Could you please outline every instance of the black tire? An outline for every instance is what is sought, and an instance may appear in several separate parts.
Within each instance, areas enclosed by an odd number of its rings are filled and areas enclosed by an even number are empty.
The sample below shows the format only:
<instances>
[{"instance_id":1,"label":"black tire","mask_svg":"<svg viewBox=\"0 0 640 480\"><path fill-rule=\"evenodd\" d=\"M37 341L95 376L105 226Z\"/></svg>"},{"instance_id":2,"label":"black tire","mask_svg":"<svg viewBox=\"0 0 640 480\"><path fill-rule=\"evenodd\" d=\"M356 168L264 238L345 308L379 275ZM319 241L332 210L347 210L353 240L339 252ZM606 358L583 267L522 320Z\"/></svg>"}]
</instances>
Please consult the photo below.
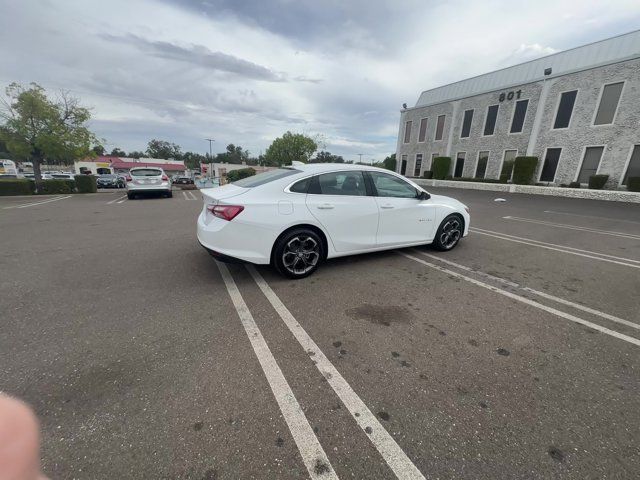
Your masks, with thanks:
<instances>
[{"instance_id":1,"label":"black tire","mask_svg":"<svg viewBox=\"0 0 640 480\"><path fill-rule=\"evenodd\" d=\"M298 228L290 231L281 236L276 242L273 254L272 262L277 271L283 276L294 279L300 279L308 276L315 272L324 256L323 244L319 236L314 231L304 228Z\"/></svg>"},{"instance_id":2,"label":"black tire","mask_svg":"<svg viewBox=\"0 0 640 480\"><path fill-rule=\"evenodd\" d=\"M172 198L173 196L172 191L169 191L166 195L167 198Z\"/></svg>"},{"instance_id":3,"label":"black tire","mask_svg":"<svg viewBox=\"0 0 640 480\"><path fill-rule=\"evenodd\" d=\"M453 214L446 217L442 222L437 230L433 245L437 250L446 251L453 249L461 239L464 232L464 222L461 216L456 214Z\"/></svg>"},{"instance_id":4,"label":"black tire","mask_svg":"<svg viewBox=\"0 0 640 480\"><path fill-rule=\"evenodd\" d=\"M129 200L133 200L135 198L135 194L131 192L127 192L127 196Z\"/></svg>"}]
</instances>

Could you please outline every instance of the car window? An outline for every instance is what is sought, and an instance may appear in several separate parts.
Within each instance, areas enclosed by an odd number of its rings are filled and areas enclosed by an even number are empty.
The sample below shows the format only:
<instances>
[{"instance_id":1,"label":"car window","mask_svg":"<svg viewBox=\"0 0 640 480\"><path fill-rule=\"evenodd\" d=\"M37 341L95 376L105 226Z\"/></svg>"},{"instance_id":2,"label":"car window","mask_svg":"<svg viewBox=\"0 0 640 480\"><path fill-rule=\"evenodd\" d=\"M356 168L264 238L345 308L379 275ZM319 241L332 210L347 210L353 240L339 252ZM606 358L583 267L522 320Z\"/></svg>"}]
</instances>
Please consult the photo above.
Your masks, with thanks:
<instances>
[{"instance_id":1,"label":"car window","mask_svg":"<svg viewBox=\"0 0 640 480\"><path fill-rule=\"evenodd\" d=\"M366 188L363 173L358 171L348 171L346 172L337 172L322 174L317 176L317 182L311 193L330 195L366 196Z\"/></svg>"},{"instance_id":2,"label":"car window","mask_svg":"<svg viewBox=\"0 0 640 480\"><path fill-rule=\"evenodd\" d=\"M155 169L139 169L135 170L131 170L131 175L134 176L158 176L162 174L161 170Z\"/></svg>"},{"instance_id":3,"label":"car window","mask_svg":"<svg viewBox=\"0 0 640 480\"><path fill-rule=\"evenodd\" d=\"M370 174L377 192L377 196L382 197L412 198L416 198L417 194L416 188L400 178L395 176L379 172L370 172Z\"/></svg>"},{"instance_id":4,"label":"car window","mask_svg":"<svg viewBox=\"0 0 640 480\"><path fill-rule=\"evenodd\" d=\"M246 188L250 188L262 185L300 172L299 170L288 168L277 169L271 170L232 182L234 185Z\"/></svg>"},{"instance_id":5,"label":"car window","mask_svg":"<svg viewBox=\"0 0 640 480\"><path fill-rule=\"evenodd\" d=\"M290 192L297 193L307 193L312 177L311 177L304 179L297 182L292 185L289 189Z\"/></svg>"}]
</instances>

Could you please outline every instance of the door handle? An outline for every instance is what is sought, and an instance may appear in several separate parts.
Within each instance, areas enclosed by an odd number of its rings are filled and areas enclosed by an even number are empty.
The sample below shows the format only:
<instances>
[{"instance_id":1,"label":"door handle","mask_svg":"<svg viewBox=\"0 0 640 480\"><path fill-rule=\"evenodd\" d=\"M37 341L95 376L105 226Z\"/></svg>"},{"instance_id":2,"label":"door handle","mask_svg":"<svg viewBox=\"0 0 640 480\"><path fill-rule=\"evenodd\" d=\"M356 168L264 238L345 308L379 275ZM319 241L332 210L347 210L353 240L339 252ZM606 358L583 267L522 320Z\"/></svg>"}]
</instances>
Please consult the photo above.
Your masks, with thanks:
<instances>
[{"instance_id":1,"label":"door handle","mask_svg":"<svg viewBox=\"0 0 640 480\"><path fill-rule=\"evenodd\" d=\"M319 209L333 209L334 207L334 205L333 204L325 203L324 204L320 204L316 207Z\"/></svg>"},{"instance_id":2,"label":"door handle","mask_svg":"<svg viewBox=\"0 0 640 480\"><path fill-rule=\"evenodd\" d=\"M394 208L394 206L390 204L384 204L386 205L381 205L380 208L385 209L390 209Z\"/></svg>"}]
</instances>

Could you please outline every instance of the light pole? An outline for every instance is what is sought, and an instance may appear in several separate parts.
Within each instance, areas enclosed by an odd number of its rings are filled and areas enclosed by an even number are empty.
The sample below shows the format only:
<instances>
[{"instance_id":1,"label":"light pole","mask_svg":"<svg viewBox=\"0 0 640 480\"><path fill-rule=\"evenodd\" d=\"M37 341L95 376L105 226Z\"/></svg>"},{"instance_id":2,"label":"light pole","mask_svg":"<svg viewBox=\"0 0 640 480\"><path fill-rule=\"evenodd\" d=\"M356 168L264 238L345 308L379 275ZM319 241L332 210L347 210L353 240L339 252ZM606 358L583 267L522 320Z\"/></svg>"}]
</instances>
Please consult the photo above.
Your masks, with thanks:
<instances>
[{"instance_id":1,"label":"light pole","mask_svg":"<svg viewBox=\"0 0 640 480\"><path fill-rule=\"evenodd\" d=\"M362 155L364 154L360 153L356 155L359 155L359 162L361 165L362 161Z\"/></svg>"},{"instance_id":2,"label":"light pole","mask_svg":"<svg viewBox=\"0 0 640 480\"><path fill-rule=\"evenodd\" d=\"M211 160L212 158L212 142L213 142L216 140L207 138L208 139L204 139L209 142L210 158Z\"/></svg>"}]
</instances>

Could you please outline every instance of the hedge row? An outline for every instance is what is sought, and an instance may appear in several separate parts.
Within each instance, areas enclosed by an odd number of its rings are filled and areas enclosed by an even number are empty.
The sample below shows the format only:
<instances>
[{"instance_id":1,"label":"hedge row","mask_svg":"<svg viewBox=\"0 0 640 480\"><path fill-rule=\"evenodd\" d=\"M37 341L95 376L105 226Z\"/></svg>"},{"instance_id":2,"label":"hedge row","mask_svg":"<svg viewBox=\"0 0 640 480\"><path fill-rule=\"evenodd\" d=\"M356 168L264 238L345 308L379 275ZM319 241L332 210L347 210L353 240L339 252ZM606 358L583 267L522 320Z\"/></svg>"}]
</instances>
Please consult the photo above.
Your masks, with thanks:
<instances>
[{"instance_id":1,"label":"hedge row","mask_svg":"<svg viewBox=\"0 0 640 480\"><path fill-rule=\"evenodd\" d=\"M75 180L57 179L50 179L37 182L39 194L58 194L81 193L93 193L97 192L96 177L87 175L76 175ZM21 195L30 195L36 193L36 182L31 179L0 179L0 196Z\"/></svg>"},{"instance_id":2,"label":"hedge row","mask_svg":"<svg viewBox=\"0 0 640 480\"><path fill-rule=\"evenodd\" d=\"M507 183L505 178L504 182L503 179L478 178L470 177L453 177L449 180L456 181L470 182L487 183Z\"/></svg>"},{"instance_id":3,"label":"hedge row","mask_svg":"<svg viewBox=\"0 0 640 480\"><path fill-rule=\"evenodd\" d=\"M31 181L27 179L0 179L0 196L25 195L30 195L34 193L35 189L35 182Z\"/></svg>"},{"instance_id":4,"label":"hedge row","mask_svg":"<svg viewBox=\"0 0 640 480\"><path fill-rule=\"evenodd\" d=\"M242 169L232 170L226 173L227 179L230 183L256 174L256 170L252 168L244 168Z\"/></svg>"},{"instance_id":5,"label":"hedge row","mask_svg":"<svg viewBox=\"0 0 640 480\"><path fill-rule=\"evenodd\" d=\"M636 192L640 192L640 177L628 177L627 180L627 188L629 191Z\"/></svg>"},{"instance_id":6,"label":"hedge row","mask_svg":"<svg viewBox=\"0 0 640 480\"><path fill-rule=\"evenodd\" d=\"M538 157L530 156L517 156L514 161L512 182L515 184L524 185L528 185L532 184L534 175L538 162Z\"/></svg>"},{"instance_id":7,"label":"hedge row","mask_svg":"<svg viewBox=\"0 0 640 480\"><path fill-rule=\"evenodd\" d=\"M449 172L451 165L451 157L436 157L433 159L432 166L433 178L440 180L445 179Z\"/></svg>"}]
</instances>

